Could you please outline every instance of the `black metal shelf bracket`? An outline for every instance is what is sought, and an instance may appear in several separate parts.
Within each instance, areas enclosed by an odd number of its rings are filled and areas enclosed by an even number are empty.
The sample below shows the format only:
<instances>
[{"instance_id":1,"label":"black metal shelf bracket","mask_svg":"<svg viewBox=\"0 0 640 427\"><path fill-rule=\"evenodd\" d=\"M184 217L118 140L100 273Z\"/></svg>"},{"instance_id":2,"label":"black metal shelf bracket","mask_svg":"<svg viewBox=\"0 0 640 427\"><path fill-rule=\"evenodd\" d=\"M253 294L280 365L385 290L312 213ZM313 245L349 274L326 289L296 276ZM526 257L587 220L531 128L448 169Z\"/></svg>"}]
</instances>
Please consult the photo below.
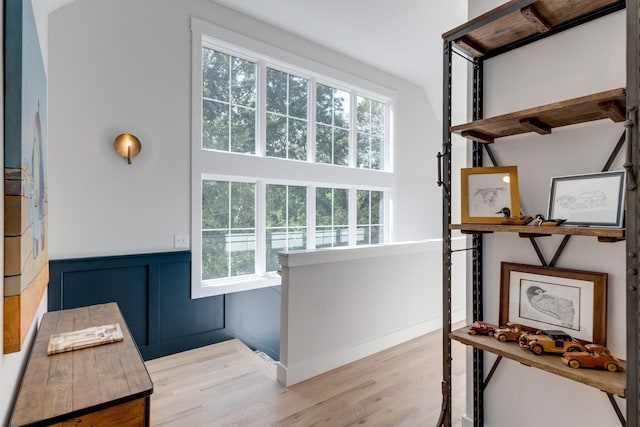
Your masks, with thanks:
<instances>
[{"instance_id":1,"label":"black metal shelf bracket","mask_svg":"<svg viewBox=\"0 0 640 427\"><path fill-rule=\"evenodd\" d=\"M553 267L557 264L558 259L563 252L572 235L565 235L562 241L556 250L552 259L548 264L537 242L534 237L528 237L539 259L542 266L546 266Z\"/></svg>"},{"instance_id":2,"label":"black metal shelf bracket","mask_svg":"<svg viewBox=\"0 0 640 427\"><path fill-rule=\"evenodd\" d=\"M452 253L466 251L475 251L479 250L475 247L471 247L462 249L451 250Z\"/></svg>"},{"instance_id":3,"label":"black metal shelf bracket","mask_svg":"<svg viewBox=\"0 0 640 427\"><path fill-rule=\"evenodd\" d=\"M496 360L494 362L487 376L482 385L482 390L484 391L488 385L491 379L498 367L503 358L502 356L498 356Z\"/></svg>"},{"instance_id":4,"label":"black metal shelf bracket","mask_svg":"<svg viewBox=\"0 0 640 427\"><path fill-rule=\"evenodd\" d=\"M548 265L542 252L537 242L534 237L530 237L529 239L540 261L541 265L546 266Z\"/></svg>"},{"instance_id":5,"label":"black metal shelf bracket","mask_svg":"<svg viewBox=\"0 0 640 427\"><path fill-rule=\"evenodd\" d=\"M474 64L474 60L468 56L460 52L456 49L453 49L452 52L463 59L469 62L470 63Z\"/></svg>"},{"instance_id":6,"label":"black metal shelf bracket","mask_svg":"<svg viewBox=\"0 0 640 427\"><path fill-rule=\"evenodd\" d=\"M627 136L626 138L627 133L626 130L622 134L604 166L603 167L601 171L605 172L609 171L612 164L615 159L621 150L626 141Z\"/></svg>"},{"instance_id":7,"label":"black metal shelf bracket","mask_svg":"<svg viewBox=\"0 0 640 427\"><path fill-rule=\"evenodd\" d=\"M621 410L618 404L615 400L614 396L610 393L605 393L607 396L622 426L625 427L627 426L627 423Z\"/></svg>"}]
</instances>

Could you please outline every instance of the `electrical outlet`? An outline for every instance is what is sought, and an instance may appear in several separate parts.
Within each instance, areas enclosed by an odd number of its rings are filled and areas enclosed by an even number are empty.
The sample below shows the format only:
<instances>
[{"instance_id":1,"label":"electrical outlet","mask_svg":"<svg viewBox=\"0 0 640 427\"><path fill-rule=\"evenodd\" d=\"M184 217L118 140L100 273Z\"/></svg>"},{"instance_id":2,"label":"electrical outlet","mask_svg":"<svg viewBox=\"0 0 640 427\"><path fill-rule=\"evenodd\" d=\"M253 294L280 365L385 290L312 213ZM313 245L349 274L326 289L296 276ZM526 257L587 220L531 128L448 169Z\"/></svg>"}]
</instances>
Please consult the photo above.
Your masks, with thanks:
<instances>
[{"instance_id":1,"label":"electrical outlet","mask_svg":"<svg viewBox=\"0 0 640 427\"><path fill-rule=\"evenodd\" d=\"M189 248L189 236L187 235L176 235L178 234L174 235L174 248Z\"/></svg>"}]
</instances>

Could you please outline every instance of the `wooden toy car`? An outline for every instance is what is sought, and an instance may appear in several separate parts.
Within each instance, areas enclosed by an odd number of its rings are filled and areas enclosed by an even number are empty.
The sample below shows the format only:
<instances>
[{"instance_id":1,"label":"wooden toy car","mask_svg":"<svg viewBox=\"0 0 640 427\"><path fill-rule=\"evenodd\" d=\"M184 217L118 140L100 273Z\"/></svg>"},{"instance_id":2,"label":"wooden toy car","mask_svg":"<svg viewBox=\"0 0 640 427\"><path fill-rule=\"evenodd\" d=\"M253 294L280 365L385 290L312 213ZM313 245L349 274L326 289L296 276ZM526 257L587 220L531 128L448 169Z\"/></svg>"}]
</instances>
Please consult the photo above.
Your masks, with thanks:
<instances>
[{"instance_id":1,"label":"wooden toy car","mask_svg":"<svg viewBox=\"0 0 640 427\"><path fill-rule=\"evenodd\" d=\"M561 359L563 363L573 368L586 368L605 369L611 372L622 371L623 368L618 359L611 355L609 349L599 344L585 344L586 351L564 353Z\"/></svg>"},{"instance_id":2,"label":"wooden toy car","mask_svg":"<svg viewBox=\"0 0 640 427\"><path fill-rule=\"evenodd\" d=\"M495 327L485 322L481 321L476 321L467 327L467 332L472 335L480 334L481 335L487 335L492 336L495 329Z\"/></svg>"},{"instance_id":3,"label":"wooden toy car","mask_svg":"<svg viewBox=\"0 0 640 427\"><path fill-rule=\"evenodd\" d=\"M532 351L535 354L540 355L544 353L550 353L561 354L567 352L575 352L586 351L584 345L574 339L563 331L555 330L542 330L535 334L525 334L521 336L518 342L523 349Z\"/></svg>"},{"instance_id":4,"label":"wooden toy car","mask_svg":"<svg viewBox=\"0 0 640 427\"><path fill-rule=\"evenodd\" d=\"M522 336L524 332L520 324L508 322L506 327L501 327L496 329L493 333L494 338L495 338L502 342L513 341L517 341Z\"/></svg>"}]
</instances>

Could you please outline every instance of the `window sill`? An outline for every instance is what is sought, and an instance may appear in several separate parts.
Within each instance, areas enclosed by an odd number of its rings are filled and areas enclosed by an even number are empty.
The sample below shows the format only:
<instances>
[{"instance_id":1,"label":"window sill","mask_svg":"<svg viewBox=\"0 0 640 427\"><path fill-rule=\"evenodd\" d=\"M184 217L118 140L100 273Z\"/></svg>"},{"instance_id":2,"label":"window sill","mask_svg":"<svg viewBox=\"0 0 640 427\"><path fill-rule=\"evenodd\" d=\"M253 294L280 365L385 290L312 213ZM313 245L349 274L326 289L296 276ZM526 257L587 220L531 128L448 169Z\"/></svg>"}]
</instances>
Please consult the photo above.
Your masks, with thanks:
<instances>
[{"instance_id":1,"label":"window sill","mask_svg":"<svg viewBox=\"0 0 640 427\"><path fill-rule=\"evenodd\" d=\"M196 286L192 287L192 299L208 297L232 293L263 288L277 286L281 285L281 279L279 275L274 272L263 276L252 276L247 278L237 279L233 279L217 282L215 284L205 281L200 282L200 287Z\"/></svg>"}]
</instances>

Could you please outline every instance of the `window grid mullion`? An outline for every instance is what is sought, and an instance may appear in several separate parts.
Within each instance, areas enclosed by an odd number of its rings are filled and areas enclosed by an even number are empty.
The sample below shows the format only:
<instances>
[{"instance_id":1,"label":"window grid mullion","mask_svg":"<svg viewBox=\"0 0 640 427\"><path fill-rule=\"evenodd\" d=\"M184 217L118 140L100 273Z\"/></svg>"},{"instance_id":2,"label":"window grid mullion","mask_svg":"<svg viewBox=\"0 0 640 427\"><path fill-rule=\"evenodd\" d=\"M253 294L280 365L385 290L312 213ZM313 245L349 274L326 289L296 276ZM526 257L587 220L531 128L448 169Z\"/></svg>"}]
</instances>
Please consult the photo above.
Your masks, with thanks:
<instances>
[{"instance_id":1,"label":"window grid mullion","mask_svg":"<svg viewBox=\"0 0 640 427\"><path fill-rule=\"evenodd\" d=\"M373 164L374 160L373 155L373 142L372 144L373 134L372 130L373 128L373 113L372 104L369 107L369 115L368 113L369 120L368 127L369 129L367 141L368 141L368 151L367 155L368 159L368 164L370 169L373 169Z\"/></svg>"},{"instance_id":2,"label":"window grid mullion","mask_svg":"<svg viewBox=\"0 0 640 427\"><path fill-rule=\"evenodd\" d=\"M374 208L373 201L373 191L369 192L371 193L369 204L369 208L370 236L370 242L372 236L374 224L378 222L373 217L373 206ZM380 211L380 207L378 207L378 212ZM378 197L378 202L375 203L379 203L379 199Z\"/></svg>"},{"instance_id":3,"label":"window grid mullion","mask_svg":"<svg viewBox=\"0 0 640 427\"><path fill-rule=\"evenodd\" d=\"M316 162L316 106L317 98L316 94L317 88L317 83L315 78L308 79L308 96L307 121L308 125L307 140L308 161L312 163Z\"/></svg>"},{"instance_id":4,"label":"window grid mullion","mask_svg":"<svg viewBox=\"0 0 640 427\"><path fill-rule=\"evenodd\" d=\"M256 154L259 156L266 156L266 89L267 85L266 80L267 76L266 69L266 65L264 61L259 61L258 66L258 74L256 80L258 86L256 93L258 110L256 116L257 120L256 127Z\"/></svg>"},{"instance_id":5,"label":"window grid mullion","mask_svg":"<svg viewBox=\"0 0 640 427\"><path fill-rule=\"evenodd\" d=\"M316 249L316 186L311 184L307 186L307 249Z\"/></svg>"},{"instance_id":6,"label":"window grid mullion","mask_svg":"<svg viewBox=\"0 0 640 427\"><path fill-rule=\"evenodd\" d=\"M285 241L285 250L289 251L289 234L290 230L289 213L290 208L289 191L289 185L285 185Z\"/></svg>"},{"instance_id":7,"label":"window grid mullion","mask_svg":"<svg viewBox=\"0 0 640 427\"><path fill-rule=\"evenodd\" d=\"M348 215L349 245L353 246L357 244L357 189L352 187L348 189Z\"/></svg>"},{"instance_id":8,"label":"window grid mullion","mask_svg":"<svg viewBox=\"0 0 640 427\"><path fill-rule=\"evenodd\" d=\"M286 98L285 105L286 109L285 118L285 158L288 159L290 158L290 142L289 138L290 132L289 134L290 114L290 74L286 72Z\"/></svg>"},{"instance_id":9,"label":"window grid mullion","mask_svg":"<svg viewBox=\"0 0 640 427\"><path fill-rule=\"evenodd\" d=\"M381 159L382 164L380 166L380 170L391 171L393 166L392 161L391 147L392 143L391 138L392 132L391 115L392 111L389 105L385 103L384 110L384 129L382 145L382 149L383 151Z\"/></svg>"},{"instance_id":10,"label":"window grid mullion","mask_svg":"<svg viewBox=\"0 0 640 427\"><path fill-rule=\"evenodd\" d=\"M229 58L229 68L228 73L229 71L228 92L228 118L227 122L228 126L228 138L227 143L229 152L233 151L232 150L232 91L232 66L233 58L231 55Z\"/></svg>"},{"instance_id":11,"label":"window grid mullion","mask_svg":"<svg viewBox=\"0 0 640 427\"><path fill-rule=\"evenodd\" d=\"M330 105L331 105L330 112L331 110L331 160L330 164L335 165L335 131L336 127L335 122L335 88L332 88ZM333 225L333 215L332 217L332 227Z\"/></svg>"},{"instance_id":12,"label":"window grid mullion","mask_svg":"<svg viewBox=\"0 0 640 427\"><path fill-rule=\"evenodd\" d=\"M227 200L228 204L228 222L227 239L231 240L232 232L232 225L231 221L232 217L232 182L228 182L228 196ZM232 277L231 272L232 272L231 253L231 247L232 246L228 245L229 249L227 252L227 277Z\"/></svg>"},{"instance_id":13,"label":"window grid mullion","mask_svg":"<svg viewBox=\"0 0 640 427\"><path fill-rule=\"evenodd\" d=\"M261 180L256 183L255 220L256 245L255 250L255 270L256 274L264 274L266 271L266 192L266 186L265 181Z\"/></svg>"},{"instance_id":14,"label":"window grid mullion","mask_svg":"<svg viewBox=\"0 0 640 427\"><path fill-rule=\"evenodd\" d=\"M352 168L357 166L357 95L354 91L350 91L350 126L349 131L348 166Z\"/></svg>"},{"instance_id":15,"label":"window grid mullion","mask_svg":"<svg viewBox=\"0 0 640 427\"><path fill-rule=\"evenodd\" d=\"M337 238L334 216L335 210L335 188L331 188L331 208L330 229L332 233L332 242L331 247L335 247Z\"/></svg>"}]
</instances>

